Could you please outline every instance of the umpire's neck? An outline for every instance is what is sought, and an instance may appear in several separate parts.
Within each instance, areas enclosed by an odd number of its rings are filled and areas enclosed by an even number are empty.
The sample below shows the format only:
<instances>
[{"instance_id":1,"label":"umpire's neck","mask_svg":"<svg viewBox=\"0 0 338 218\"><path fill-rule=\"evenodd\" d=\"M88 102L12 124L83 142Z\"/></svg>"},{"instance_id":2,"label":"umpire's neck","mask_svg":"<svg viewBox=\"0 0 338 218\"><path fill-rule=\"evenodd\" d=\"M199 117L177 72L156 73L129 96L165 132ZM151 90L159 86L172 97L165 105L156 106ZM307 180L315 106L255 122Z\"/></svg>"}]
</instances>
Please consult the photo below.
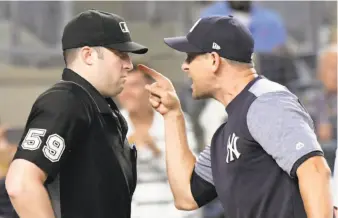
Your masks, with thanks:
<instances>
[{"instance_id":1,"label":"umpire's neck","mask_svg":"<svg viewBox=\"0 0 338 218\"><path fill-rule=\"evenodd\" d=\"M222 64L219 70L219 77L217 80L217 84L215 92L213 93L213 97L220 102L226 107L248 84L251 81L258 76L254 68L249 65L239 65L226 63L222 63Z\"/></svg>"}]
</instances>

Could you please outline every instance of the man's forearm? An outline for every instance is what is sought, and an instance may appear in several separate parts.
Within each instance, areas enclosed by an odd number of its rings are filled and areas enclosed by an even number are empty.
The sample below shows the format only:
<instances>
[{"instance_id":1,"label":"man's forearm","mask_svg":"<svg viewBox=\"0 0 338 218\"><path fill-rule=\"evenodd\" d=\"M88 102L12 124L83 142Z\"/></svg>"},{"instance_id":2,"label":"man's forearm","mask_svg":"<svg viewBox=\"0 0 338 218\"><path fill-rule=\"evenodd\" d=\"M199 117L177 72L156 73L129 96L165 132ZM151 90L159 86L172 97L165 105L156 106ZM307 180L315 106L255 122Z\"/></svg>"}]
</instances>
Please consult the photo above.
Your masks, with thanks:
<instances>
[{"instance_id":1,"label":"man's forearm","mask_svg":"<svg viewBox=\"0 0 338 218\"><path fill-rule=\"evenodd\" d=\"M36 184L31 184L27 185L24 189L17 193L12 193L14 194L9 193L12 204L20 218L53 218L55 217L53 209L47 191L43 185L35 183Z\"/></svg>"},{"instance_id":2,"label":"man's forearm","mask_svg":"<svg viewBox=\"0 0 338 218\"><path fill-rule=\"evenodd\" d=\"M299 178L299 185L301 194L306 212L308 218L332 218L333 214L333 210L332 195L330 186L330 177L329 173L325 172L317 171L314 170L312 174L307 174L307 176L302 176L302 178Z\"/></svg>"},{"instance_id":3,"label":"man's forearm","mask_svg":"<svg viewBox=\"0 0 338 218\"><path fill-rule=\"evenodd\" d=\"M190 180L196 160L195 156L193 154L189 148L187 140L185 124L183 113L181 111L179 112L164 116L165 122L165 130L166 152L166 160L168 177L169 181L175 199L185 198L184 194L191 194L190 189Z\"/></svg>"}]
</instances>

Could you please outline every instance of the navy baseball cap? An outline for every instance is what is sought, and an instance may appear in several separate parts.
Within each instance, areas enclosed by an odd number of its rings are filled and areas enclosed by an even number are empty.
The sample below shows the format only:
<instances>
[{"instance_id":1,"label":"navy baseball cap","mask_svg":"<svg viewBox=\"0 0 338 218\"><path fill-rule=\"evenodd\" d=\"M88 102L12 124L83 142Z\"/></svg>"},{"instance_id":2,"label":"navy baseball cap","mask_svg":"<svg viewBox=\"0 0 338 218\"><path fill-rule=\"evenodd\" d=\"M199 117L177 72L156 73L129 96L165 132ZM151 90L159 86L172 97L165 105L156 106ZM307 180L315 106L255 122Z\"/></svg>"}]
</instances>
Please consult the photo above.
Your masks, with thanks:
<instances>
[{"instance_id":1,"label":"navy baseball cap","mask_svg":"<svg viewBox=\"0 0 338 218\"><path fill-rule=\"evenodd\" d=\"M100 46L117 50L123 52L129 52L139 54L143 54L147 52L148 48L131 40L131 36L125 20L121 17L115 14L97 10L91 9L81 13L77 15L65 26L62 38L62 48L63 50L81 47L86 46Z\"/></svg>"},{"instance_id":2,"label":"navy baseball cap","mask_svg":"<svg viewBox=\"0 0 338 218\"><path fill-rule=\"evenodd\" d=\"M188 34L185 36L166 38L164 40L167 45L172 48L179 51L189 53L202 53L217 52L222 57L231 60L247 63L252 63L252 56L254 49L254 40L249 30L236 19L231 16L210 16L208 17L202 18L197 21L190 30Z\"/></svg>"}]
</instances>

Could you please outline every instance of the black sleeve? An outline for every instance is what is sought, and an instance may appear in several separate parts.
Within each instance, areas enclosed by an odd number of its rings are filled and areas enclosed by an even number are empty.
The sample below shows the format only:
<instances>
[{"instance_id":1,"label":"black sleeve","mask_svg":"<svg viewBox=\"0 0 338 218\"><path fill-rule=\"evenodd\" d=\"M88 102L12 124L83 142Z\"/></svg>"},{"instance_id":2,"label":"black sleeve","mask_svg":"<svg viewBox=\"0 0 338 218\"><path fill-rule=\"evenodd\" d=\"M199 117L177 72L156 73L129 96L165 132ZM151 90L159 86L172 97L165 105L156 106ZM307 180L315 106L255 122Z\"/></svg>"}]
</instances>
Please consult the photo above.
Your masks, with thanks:
<instances>
[{"instance_id":1,"label":"black sleeve","mask_svg":"<svg viewBox=\"0 0 338 218\"><path fill-rule=\"evenodd\" d=\"M38 99L34 104L26 125L24 133L20 142L16 153L13 159L24 159L33 163L45 172L48 176L48 181L53 180L58 173L61 165L63 164L73 149L80 149L81 142L87 134L89 127L89 121L84 104L70 92L65 90L54 91L49 92Z\"/></svg>"},{"instance_id":2,"label":"black sleeve","mask_svg":"<svg viewBox=\"0 0 338 218\"><path fill-rule=\"evenodd\" d=\"M215 199L217 196L216 190L214 186L215 185L213 185L202 178L194 171L196 170L194 170L191 177L191 191L195 201L199 207L201 207Z\"/></svg>"}]
</instances>

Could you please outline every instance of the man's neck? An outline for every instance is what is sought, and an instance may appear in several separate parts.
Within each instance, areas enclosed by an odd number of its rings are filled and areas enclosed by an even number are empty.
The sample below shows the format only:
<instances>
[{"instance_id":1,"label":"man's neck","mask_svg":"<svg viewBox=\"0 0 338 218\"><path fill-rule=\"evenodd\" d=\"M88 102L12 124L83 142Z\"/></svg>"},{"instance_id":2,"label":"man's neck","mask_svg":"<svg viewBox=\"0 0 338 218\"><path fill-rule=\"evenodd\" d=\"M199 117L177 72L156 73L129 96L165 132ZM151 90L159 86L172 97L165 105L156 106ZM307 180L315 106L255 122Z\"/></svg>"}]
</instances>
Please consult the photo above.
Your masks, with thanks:
<instances>
[{"instance_id":1,"label":"man's neck","mask_svg":"<svg viewBox=\"0 0 338 218\"><path fill-rule=\"evenodd\" d=\"M82 67L78 67L71 65L73 66L67 66L67 68L71 70L75 73L77 74L89 83L105 98L109 97L107 96L105 96L100 89L100 88L96 82L95 78L93 77L94 73L88 73L88 69L80 68Z\"/></svg>"},{"instance_id":2,"label":"man's neck","mask_svg":"<svg viewBox=\"0 0 338 218\"><path fill-rule=\"evenodd\" d=\"M258 76L255 70L249 69L247 73L243 72L243 76L241 77L234 78L230 80L228 79L227 78L225 83L228 85L223 86L222 85L220 89L214 96L214 98L220 102L226 107L237 95L241 93L246 86L254 79Z\"/></svg>"}]
</instances>

